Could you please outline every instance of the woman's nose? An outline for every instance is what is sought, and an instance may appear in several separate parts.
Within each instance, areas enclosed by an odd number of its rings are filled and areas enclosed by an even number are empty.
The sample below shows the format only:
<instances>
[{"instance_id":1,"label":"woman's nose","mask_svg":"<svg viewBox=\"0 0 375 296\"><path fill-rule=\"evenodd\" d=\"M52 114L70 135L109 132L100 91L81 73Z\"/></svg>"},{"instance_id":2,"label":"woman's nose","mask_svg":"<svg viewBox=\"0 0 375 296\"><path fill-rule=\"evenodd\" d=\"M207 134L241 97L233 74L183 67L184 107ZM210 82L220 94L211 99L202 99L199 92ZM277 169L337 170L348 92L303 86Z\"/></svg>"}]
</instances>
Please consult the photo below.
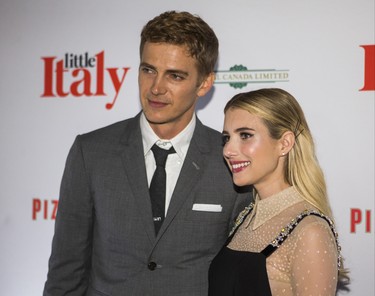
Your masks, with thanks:
<instances>
[{"instance_id":1,"label":"woman's nose","mask_svg":"<svg viewBox=\"0 0 375 296\"><path fill-rule=\"evenodd\" d=\"M231 142L227 142L223 148L223 156L228 159L229 159L234 156L236 155L235 149L234 148L232 144L229 143Z\"/></svg>"}]
</instances>

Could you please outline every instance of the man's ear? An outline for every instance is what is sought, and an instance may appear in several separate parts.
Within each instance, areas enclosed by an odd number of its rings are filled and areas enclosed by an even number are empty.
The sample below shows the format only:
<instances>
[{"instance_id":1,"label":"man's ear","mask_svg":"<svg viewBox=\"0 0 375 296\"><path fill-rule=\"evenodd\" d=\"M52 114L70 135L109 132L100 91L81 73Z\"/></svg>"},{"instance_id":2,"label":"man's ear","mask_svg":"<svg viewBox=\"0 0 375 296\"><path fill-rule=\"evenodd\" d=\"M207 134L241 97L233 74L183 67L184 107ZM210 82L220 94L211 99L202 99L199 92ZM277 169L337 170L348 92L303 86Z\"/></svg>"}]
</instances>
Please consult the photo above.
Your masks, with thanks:
<instances>
[{"instance_id":1,"label":"man's ear","mask_svg":"<svg viewBox=\"0 0 375 296\"><path fill-rule=\"evenodd\" d=\"M213 72L211 72L201 83L198 89L197 94L198 97L202 97L206 95L209 92L213 85L215 78L215 73Z\"/></svg>"},{"instance_id":2,"label":"man's ear","mask_svg":"<svg viewBox=\"0 0 375 296\"><path fill-rule=\"evenodd\" d=\"M293 147L295 143L295 137L294 133L290 131L286 131L282 136L280 139L280 155L283 156L288 154L289 152Z\"/></svg>"}]
</instances>

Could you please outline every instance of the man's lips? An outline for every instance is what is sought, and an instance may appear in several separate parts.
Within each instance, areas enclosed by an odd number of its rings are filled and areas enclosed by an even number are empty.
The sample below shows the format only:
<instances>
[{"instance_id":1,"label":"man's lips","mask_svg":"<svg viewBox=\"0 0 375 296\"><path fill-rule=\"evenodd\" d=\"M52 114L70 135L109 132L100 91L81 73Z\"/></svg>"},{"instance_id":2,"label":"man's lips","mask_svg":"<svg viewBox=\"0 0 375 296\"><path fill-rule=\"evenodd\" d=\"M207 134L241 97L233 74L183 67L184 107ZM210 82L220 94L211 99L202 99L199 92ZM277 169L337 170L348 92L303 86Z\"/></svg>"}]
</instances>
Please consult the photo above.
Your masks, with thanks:
<instances>
[{"instance_id":1,"label":"man's lips","mask_svg":"<svg viewBox=\"0 0 375 296\"><path fill-rule=\"evenodd\" d=\"M150 106L154 108L162 108L168 105L169 104L164 102L152 100L148 100Z\"/></svg>"},{"instance_id":2,"label":"man's lips","mask_svg":"<svg viewBox=\"0 0 375 296\"><path fill-rule=\"evenodd\" d=\"M237 173L241 171L246 168L246 167L250 165L250 161L232 161L230 162L231 168L233 173Z\"/></svg>"}]
</instances>

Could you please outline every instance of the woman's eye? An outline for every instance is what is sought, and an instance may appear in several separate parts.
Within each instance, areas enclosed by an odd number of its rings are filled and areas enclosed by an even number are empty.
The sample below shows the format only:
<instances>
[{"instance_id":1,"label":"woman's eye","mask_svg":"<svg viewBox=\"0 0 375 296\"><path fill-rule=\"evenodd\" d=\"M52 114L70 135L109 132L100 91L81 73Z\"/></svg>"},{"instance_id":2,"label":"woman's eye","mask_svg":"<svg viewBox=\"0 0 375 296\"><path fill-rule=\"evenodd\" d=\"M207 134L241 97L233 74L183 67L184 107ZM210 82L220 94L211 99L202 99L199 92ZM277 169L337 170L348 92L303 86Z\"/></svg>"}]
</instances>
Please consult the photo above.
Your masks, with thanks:
<instances>
[{"instance_id":1,"label":"woman's eye","mask_svg":"<svg viewBox=\"0 0 375 296\"><path fill-rule=\"evenodd\" d=\"M252 137L253 135L254 134L246 133L241 133L240 135L241 139L248 139Z\"/></svg>"},{"instance_id":2,"label":"woman's eye","mask_svg":"<svg viewBox=\"0 0 375 296\"><path fill-rule=\"evenodd\" d=\"M229 136L225 135L223 135L222 138L222 145L224 146L229 140Z\"/></svg>"}]
</instances>

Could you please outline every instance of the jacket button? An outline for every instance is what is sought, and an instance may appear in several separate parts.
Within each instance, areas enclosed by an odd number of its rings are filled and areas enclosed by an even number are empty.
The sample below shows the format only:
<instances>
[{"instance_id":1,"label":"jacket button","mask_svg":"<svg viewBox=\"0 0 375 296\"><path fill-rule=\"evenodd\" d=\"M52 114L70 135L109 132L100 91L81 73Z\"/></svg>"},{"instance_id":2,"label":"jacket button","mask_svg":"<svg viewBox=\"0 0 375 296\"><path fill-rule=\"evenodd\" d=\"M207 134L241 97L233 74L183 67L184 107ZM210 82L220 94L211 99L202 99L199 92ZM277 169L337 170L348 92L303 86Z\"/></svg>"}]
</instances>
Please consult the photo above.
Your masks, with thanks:
<instances>
[{"instance_id":1,"label":"jacket button","mask_svg":"<svg viewBox=\"0 0 375 296\"><path fill-rule=\"evenodd\" d=\"M152 271L156 269L157 265L155 262L149 262L148 265L148 269Z\"/></svg>"}]
</instances>

